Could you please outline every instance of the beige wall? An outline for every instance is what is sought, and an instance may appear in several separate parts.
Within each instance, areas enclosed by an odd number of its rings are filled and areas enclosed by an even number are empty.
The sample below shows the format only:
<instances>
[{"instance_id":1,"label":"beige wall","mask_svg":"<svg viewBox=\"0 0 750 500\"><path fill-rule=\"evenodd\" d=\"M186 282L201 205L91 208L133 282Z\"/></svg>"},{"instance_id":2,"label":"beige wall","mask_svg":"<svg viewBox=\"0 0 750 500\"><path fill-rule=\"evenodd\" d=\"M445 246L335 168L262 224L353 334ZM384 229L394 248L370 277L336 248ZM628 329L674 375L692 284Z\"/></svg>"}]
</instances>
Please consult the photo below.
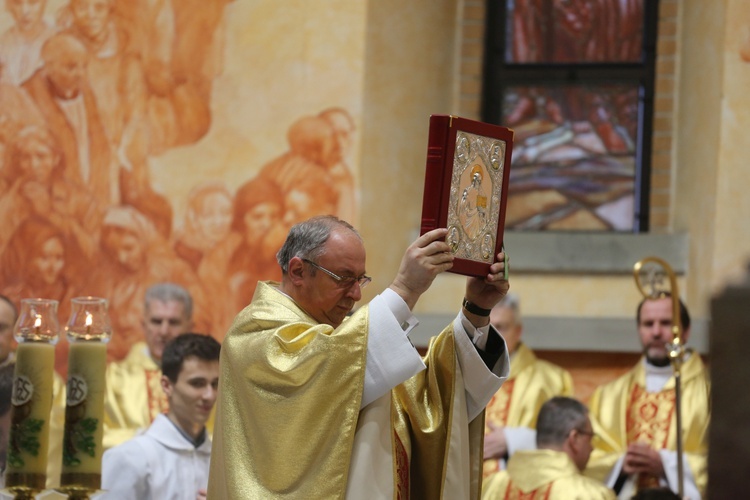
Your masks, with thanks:
<instances>
[{"instance_id":1,"label":"beige wall","mask_svg":"<svg viewBox=\"0 0 750 500\"><path fill-rule=\"evenodd\" d=\"M418 235L420 220L429 114L450 113L452 109L451 95L456 73L454 51L457 43L456 22L458 10L456 0L423 0L408 2L392 0L368 2L364 81L360 168L362 192L361 226L368 253L368 269L375 281L366 291L369 297L386 287L394 277L405 249Z\"/></svg>"}]
</instances>

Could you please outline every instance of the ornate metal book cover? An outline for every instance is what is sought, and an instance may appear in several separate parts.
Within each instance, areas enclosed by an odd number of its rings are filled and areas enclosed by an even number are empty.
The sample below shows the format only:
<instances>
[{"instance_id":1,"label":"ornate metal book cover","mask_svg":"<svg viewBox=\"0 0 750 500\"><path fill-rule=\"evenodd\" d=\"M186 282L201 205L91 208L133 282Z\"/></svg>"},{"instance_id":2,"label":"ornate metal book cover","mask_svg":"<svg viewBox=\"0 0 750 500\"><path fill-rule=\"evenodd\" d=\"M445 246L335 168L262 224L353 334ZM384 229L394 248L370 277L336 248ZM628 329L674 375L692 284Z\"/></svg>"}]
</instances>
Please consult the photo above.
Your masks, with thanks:
<instances>
[{"instance_id":1,"label":"ornate metal book cover","mask_svg":"<svg viewBox=\"0 0 750 500\"><path fill-rule=\"evenodd\" d=\"M451 272L467 275L485 276L503 245L503 238L510 164L514 132L508 128L449 115L431 115L430 121L421 227L420 235L439 227L446 227L450 230L446 239L456 257Z\"/></svg>"}]
</instances>

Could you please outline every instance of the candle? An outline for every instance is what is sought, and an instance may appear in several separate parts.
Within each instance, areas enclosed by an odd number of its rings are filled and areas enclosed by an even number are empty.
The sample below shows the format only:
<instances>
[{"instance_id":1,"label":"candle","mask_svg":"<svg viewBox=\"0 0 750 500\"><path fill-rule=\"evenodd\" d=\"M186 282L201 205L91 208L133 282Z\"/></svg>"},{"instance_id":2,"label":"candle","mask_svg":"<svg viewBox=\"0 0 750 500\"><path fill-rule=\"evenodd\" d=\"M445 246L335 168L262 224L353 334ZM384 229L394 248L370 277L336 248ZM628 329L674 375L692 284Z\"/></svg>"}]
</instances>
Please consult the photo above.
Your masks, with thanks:
<instances>
[{"instance_id":1,"label":"candle","mask_svg":"<svg viewBox=\"0 0 750 500\"><path fill-rule=\"evenodd\" d=\"M61 485L75 484L89 486L95 490L100 487L104 405L106 358L106 344L98 341L76 341L71 343L69 351L66 411Z\"/></svg>"},{"instance_id":2,"label":"candle","mask_svg":"<svg viewBox=\"0 0 750 500\"><path fill-rule=\"evenodd\" d=\"M106 343L112 333L107 313L107 303L105 299L90 297L73 298L71 317L66 329L70 345L68 363L67 395L63 449L63 464L61 480L61 490L69 492L93 492L99 489L101 484L101 469L106 360Z\"/></svg>"},{"instance_id":3,"label":"candle","mask_svg":"<svg viewBox=\"0 0 750 500\"><path fill-rule=\"evenodd\" d=\"M15 336L19 344L16 354L11 411L11 423L7 459L6 488L17 494L29 494L43 490L46 482L46 471L49 442L49 423L53 391L54 346L57 340L59 325L57 318L57 301L44 299L23 299L21 303L21 310L15 328Z\"/></svg>"}]
</instances>

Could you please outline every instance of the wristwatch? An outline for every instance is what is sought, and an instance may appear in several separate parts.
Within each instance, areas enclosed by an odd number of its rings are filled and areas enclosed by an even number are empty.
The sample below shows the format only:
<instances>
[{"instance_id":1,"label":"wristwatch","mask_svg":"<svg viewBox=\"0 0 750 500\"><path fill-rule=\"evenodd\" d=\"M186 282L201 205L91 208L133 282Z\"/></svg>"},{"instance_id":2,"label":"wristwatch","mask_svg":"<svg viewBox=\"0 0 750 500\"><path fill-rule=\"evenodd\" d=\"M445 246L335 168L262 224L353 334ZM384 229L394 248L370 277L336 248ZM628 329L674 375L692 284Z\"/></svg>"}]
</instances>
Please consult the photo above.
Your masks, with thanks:
<instances>
[{"instance_id":1,"label":"wristwatch","mask_svg":"<svg viewBox=\"0 0 750 500\"><path fill-rule=\"evenodd\" d=\"M471 302L464 298L462 306L469 312L478 316L486 317L490 315L491 309L486 309L479 306Z\"/></svg>"}]
</instances>

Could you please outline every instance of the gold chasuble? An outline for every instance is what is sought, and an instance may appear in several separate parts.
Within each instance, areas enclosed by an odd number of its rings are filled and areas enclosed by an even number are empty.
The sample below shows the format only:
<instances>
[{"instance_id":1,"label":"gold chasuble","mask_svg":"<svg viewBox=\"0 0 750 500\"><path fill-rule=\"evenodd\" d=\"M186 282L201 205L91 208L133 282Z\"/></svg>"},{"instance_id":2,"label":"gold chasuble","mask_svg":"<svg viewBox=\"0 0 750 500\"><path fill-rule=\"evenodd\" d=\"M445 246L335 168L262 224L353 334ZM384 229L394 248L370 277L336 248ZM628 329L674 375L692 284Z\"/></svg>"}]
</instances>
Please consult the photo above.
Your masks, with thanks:
<instances>
[{"instance_id":1,"label":"gold chasuble","mask_svg":"<svg viewBox=\"0 0 750 500\"><path fill-rule=\"evenodd\" d=\"M345 497L364 384L369 314L369 306L363 306L337 328L317 323L290 298L278 291L274 282L259 282L252 303L237 316L223 343L221 357L221 378L207 497L212 500L278 499L340 499ZM450 360L448 367L456 364L451 331L432 343L426 362L428 368L392 391L391 406L394 490L394 498L441 498L440 488L446 473L447 450L451 436L444 426L453 416L453 372L429 370L430 363ZM475 469L479 471L482 429L480 424L472 435L476 437ZM369 492L363 491L362 498L368 498Z\"/></svg>"},{"instance_id":2,"label":"gold chasuble","mask_svg":"<svg viewBox=\"0 0 750 500\"><path fill-rule=\"evenodd\" d=\"M555 396L573 396L573 382L569 372L553 364L537 358L532 350L527 347L523 343L519 343L511 359L510 375L488 404L486 410L486 423L485 434L490 432L489 423L505 427L521 427L536 428L537 415L544 402ZM485 478L501 469L498 459L486 459L483 468Z\"/></svg>"},{"instance_id":3,"label":"gold chasuble","mask_svg":"<svg viewBox=\"0 0 750 500\"><path fill-rule=\"evenodd\" d=\"M120 362L113 362L108 365L106 373L106 382L103 448L107 449L120 444L134 437L138 430L144 430L149 427L158 414L168 412L168 402L161 386L161 369L150 356L147 346L144 342L139 342L132 347L127 357Z\"/></svg>"},{"instance_id":4,"label":"gold chasuble","mask_svg":"<svg viewBox=\"0 0 750 500\"><path fill-rule=\"evenodd\" d=\"M486 479L482 496L482 500L614 500L614 492L599 482L583 476L568 455L563 452L546 449L540 450L519 450L508 460L508 468L493 475Z\"/></svg>"},{"instance_id":5,"label":"gold chasuble","mask_svg":"<svg viewBox=\"0 0 750 500\"><path fill-rule=\"evenodd\" d=\"M646 391L644 361L643 358L635 367L623 376L597 389L590 400L591 420L599 439L594 441L595 446L585 474L603 481L617 461L626 451L628 445L635 442L647 443L654 449L676 450L675 382L672 376L660 392L650 393ZM689 467L698 489L704 493L707 483L707 435L710 416L709 407L710 389L706 371L699 355L692 353L683 366L681 374L682 403L683 449L687 458L685 466ZM658 486L658 477L639 477L637 483L639 488Z\"/></svg>"}]
</instances>

